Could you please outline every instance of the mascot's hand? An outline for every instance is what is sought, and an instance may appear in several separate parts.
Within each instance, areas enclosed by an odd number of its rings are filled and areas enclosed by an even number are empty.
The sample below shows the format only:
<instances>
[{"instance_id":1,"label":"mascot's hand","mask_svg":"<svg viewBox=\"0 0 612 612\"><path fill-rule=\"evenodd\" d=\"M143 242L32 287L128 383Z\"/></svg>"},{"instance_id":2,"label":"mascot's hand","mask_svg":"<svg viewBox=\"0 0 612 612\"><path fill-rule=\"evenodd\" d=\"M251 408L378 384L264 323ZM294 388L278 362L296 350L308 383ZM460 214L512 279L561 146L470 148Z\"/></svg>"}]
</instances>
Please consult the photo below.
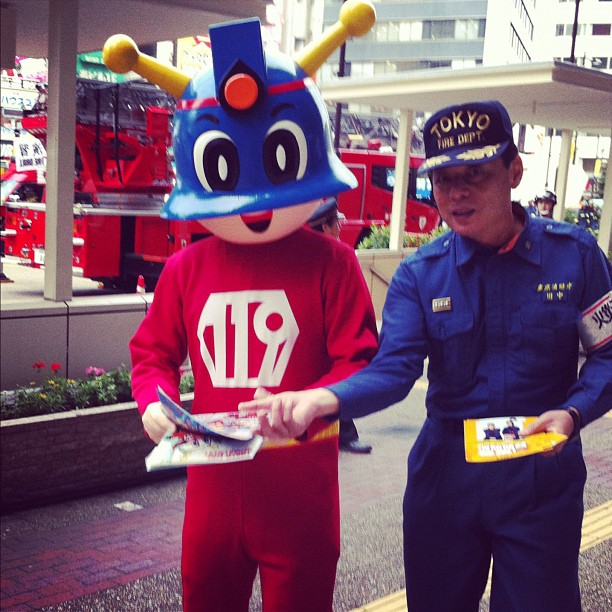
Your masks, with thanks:
<instances>
[{"instance_id":1,"label":"mascot's hand","mask_svg":"<svg viewBox=\"0 0 612 612\"><path fill-rule=\"evenodd\" d=\"M339 410L339 401L336 395L324 388L320 388L296 392L283 392L275 396L264 390L257 390L255 394L255 400L240 403L238 407L240 411L250 411L254 410L258 411L260 430L257 432L267 438L280 439L297 438L305 432L315 418L336 414Z\"/></svg>"},{"instance_id":2,"label":"mascot's hand","mask_svg":"<svg viewBox=\"0 0 612 612\"><path fill-rule=\"evenodd\" d=\"M160 402L154 402L148 405L142 417L143 425L148 436L157 444L158 444L166 433L172 433L176 430L176 426L164 415Z\"/></svg>"}]
</instances>

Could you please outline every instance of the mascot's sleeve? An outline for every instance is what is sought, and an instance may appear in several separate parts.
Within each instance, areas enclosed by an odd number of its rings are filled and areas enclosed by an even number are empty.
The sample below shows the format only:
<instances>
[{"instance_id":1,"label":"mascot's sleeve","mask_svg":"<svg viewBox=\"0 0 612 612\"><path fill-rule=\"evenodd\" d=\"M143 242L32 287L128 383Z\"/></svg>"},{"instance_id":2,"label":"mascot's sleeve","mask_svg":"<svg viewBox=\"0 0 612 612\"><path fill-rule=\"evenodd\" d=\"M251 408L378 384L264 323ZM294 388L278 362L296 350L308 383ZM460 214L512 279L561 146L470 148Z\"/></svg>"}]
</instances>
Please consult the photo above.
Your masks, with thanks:
<instances>
[{"instance_id":1,"label":"mascot's sleeve","mask_svg":"<svg viewBox=\"0 0 612 612\"><path fill-rule=\"evenodd\" d=\"M158 400L156 389L159 384L166 393L176 401L180 401L178 390L180 378L180 367L187 357L187 334L182 321L182 297L177 286L175 269L176 258L170 258L165 265L156 287L155 298L139 328L130 343L130 349L132 361L132 393L142 415L149 404Z\"/></svg>"},{"instance_id":2,"label":"mascot's sleeve","mask_svg":"<svg viewBox=\"0 0 612 612\"><path fill-rule=\"evenodd\" d=\"M328 266L329 273L325 275L324 283L325 319L327 339L327 348L332 364L330 371L314 383L309 388L325 386L344 379L366 366L378 351L376 319L370 295L357 259L353 250L343 245L338 251L332 266Z\"/></svg>"}]
</instances>

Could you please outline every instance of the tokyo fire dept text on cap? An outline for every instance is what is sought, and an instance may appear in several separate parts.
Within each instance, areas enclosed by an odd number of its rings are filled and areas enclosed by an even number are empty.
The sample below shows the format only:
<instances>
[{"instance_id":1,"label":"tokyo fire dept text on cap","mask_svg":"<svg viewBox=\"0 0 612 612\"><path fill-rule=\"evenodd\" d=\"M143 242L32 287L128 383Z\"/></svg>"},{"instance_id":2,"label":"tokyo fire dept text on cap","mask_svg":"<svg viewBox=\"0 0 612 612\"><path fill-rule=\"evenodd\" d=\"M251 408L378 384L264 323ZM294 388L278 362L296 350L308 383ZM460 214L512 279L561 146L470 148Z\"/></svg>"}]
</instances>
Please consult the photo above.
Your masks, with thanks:
<instances>
[{"instance_id":1,"label":"tokyo fire dept text on cap","mask_svg":"<svg viewBox=\"0 0 612 612\"><path fill-rule=\"evenodd\" d=\"M509 146L513 144L512 123L507 111L499 101L479 101L451 106L441 109L429 118L424 127L423 134L426 155L426 159L417 172L422 173L449 166L482 164L493 161L500 157Z\"/></svg>"}]
</instances>

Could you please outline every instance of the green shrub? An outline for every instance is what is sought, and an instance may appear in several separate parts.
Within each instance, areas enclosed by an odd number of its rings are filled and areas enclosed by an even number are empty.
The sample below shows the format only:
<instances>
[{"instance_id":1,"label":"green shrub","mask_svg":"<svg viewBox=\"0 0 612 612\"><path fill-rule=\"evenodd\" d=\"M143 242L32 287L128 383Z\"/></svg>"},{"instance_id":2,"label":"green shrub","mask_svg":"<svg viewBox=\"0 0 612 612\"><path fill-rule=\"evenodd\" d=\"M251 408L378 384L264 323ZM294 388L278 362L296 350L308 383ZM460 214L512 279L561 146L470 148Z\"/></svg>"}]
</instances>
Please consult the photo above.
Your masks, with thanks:
<instances>
[{"instance_id":1,"label":"green shrub","mask_svg":"<svg viewBox=\"0 0 612 612\"><path fill-rule=\"evenodd\" d=\"M3 391L0 395L0 419L4 420L90 408L132 401L130 370L124 367L106 372L101 368L87 367L85 379L69 379L58 375L60 368L59 364L51 364L52 376L39 383L33 382L25 386L19 386L13 391ZM193 390L194 384L192 373L187 373L181 377L180 392L185 393ZM43 362L36 362L33 366L39 377L44 376L43 371L46 367Z\"/></svg>"},{"instance_id":2,"label":"green shrub","mask_svg":"<svg viewBox=\"0 0 612 612\"><path fill-rule=\"evenodd\" d=\"M380 226L375 225L371 227L371 233L361 241L357 248L362 249L382 249L389 248L390 240L390 225ZM403 247L418 247L428 243L443 234L449 231L449 228L445 226L440 226L428 234L419 234L404 232L403 239Z\"/></svg>"}]
</instances>

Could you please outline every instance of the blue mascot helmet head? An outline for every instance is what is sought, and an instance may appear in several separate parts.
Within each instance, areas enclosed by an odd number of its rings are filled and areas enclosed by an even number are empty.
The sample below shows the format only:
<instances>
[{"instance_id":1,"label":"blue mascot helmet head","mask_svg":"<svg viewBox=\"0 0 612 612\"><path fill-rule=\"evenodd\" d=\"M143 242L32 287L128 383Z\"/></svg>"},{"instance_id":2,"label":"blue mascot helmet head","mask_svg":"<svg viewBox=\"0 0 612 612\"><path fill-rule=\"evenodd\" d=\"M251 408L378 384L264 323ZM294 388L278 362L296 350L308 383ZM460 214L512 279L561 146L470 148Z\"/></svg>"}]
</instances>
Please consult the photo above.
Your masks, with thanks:
<instances>
[{"instance_id":1,"label":"blue mascot helmet head","mask_svg":"<svg viewBox=\"0 0 612 612\"><path fill-rule=\"evenodd\" d=\"M375 12L370 0L348 0L341 8L339 21L323 34L322 39L307 46L295 61L282 54L264 53L259 19L250 19L211 26L210 33L213 66L190 79L177 70L141 53L130 38L120 35L112 36L104 46L104 61L111 70L122 73L133 70L177 97L173 143L177 172L177 183L161 213L167 219L208 219L280 209L323 198L356 187L356 181L351 172L342 164L333 151L328 115L320 93L310 78L333 51L350 37L366 34L375 22Z\"/></svg>"},{"instance_id":2,"label":"blue mascot helmet head","mask_svg":"<svg viewBox=\"0 0 612 612\"><path fill-rule=\"evenodd\" d=\"M326 108L318 90L305 72L288 57L280 54L263 54L259 19L255 19L210 27L213 66L192 79L177 105L174 126L174 151L177 168L177 183L161 215L173 219L200 219L277 209L320 198L354 188L357 181L334 153Z\"/></svg>"}]
</instances>

